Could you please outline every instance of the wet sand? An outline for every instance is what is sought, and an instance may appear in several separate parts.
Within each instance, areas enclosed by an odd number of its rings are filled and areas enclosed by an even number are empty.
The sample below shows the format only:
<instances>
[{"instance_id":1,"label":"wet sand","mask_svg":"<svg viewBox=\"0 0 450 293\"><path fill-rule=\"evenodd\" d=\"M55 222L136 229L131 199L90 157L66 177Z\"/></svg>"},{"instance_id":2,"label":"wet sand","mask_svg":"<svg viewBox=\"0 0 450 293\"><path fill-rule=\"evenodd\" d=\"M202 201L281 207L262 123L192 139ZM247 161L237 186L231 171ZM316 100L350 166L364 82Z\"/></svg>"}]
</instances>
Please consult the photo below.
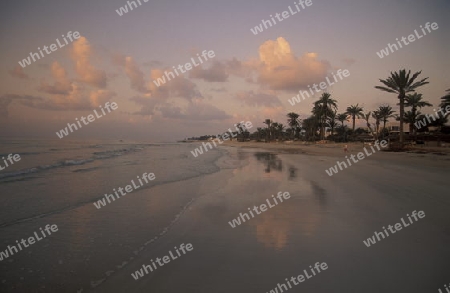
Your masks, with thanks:
<instances>
[{"instance_id":1,"label":"wet sand","mask_svg":"<svg viewBox=\"0 0 450 293\"><path fill-rule=\"evenodd\" d=\"M90 292L267 292L290 277L297 276L317 262L327 262L328 269L287 291L296 292L435 292L449 282L450 205L448 176L450 157L432 154L393 153L383 152L377 153L330 177L324 171L345 157L341 147L321 146L317 147L305 146L296 150L265 144L265 148L248 145L233 148L232 143L219 149L228 153L215 163L222 169L218 172L172 185L167 197L196 191L193 201L171 229L126 266ZM194 250L136 281L130 275L157 257L161 257L182 243L192 243ZM259 205L280 191L289 192L292 198L234 228L227 223L255 205ZM425 212L426 217L367 248L362 242L387 225L393 225L415 210ZM363 147L350 145L349 154ZM145 234L145 223L140 227Z\"/></svg>"}]
</instances>

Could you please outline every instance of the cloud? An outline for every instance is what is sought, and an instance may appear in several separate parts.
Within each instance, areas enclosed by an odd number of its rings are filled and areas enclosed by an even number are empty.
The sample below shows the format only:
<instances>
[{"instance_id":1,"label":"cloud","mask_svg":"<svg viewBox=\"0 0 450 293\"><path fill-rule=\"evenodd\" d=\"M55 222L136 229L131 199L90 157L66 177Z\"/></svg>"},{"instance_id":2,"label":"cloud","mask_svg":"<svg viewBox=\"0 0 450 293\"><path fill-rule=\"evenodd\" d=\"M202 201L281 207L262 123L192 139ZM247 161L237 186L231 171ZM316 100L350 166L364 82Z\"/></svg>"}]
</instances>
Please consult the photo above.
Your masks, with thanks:
<instances>
[{"instance_id":1,"label":"cloud","mask_svg":"<svg viewBox=\"0 0 450 293\"><path fill-rule=\"evenodd\" d=\"M25 72L24 74L23 68L21 66L17 65L14 69L10 70L8 70L8 73L12 76L16 78L24 79L28 79L29 77Z\"/></svg>"},{"instance_id":2,"label":"cloud","mask_svg":"<svg viewBox=\"0 0 450 293\"><path fill-rule=\"evenodd\" d=\"M35 103L33 102L44 100L40 97L39 97L28 95L7 94L3 94L5 95L0 96L0 117L7 117L9 116L9 112L8 110L9 106L12 102L17 101L21 104L27 105L29 103Z\"/></svg>"},{"instance_id":3,"label":"cloud","mask_svg":"<svg viewBox=\"0 0 450 293\"><path fill-rule=\"evenodd\" d=\"M328 61L319 60L316 53L306 53L298 58L292 51L289 44L284 38L280 37L275 40L269 40L263 43L259 48L259 56L256 58L251 58L247 60L239 60L235 57L230 60L222 61L217 61L208 69L198 68L194 68L190 76L194 78L202 78L208 81L227 81L230 74L244 79L247 83L258 84L264 89L279 90L293 92L303 89L307 89L307 86L324 81L331 67Z\"/></svg>"},{"instance_id":4,"label":"cloud","mask_svg":"<svg viewBox=\"0 0 450 293\"><path fill-rule=\"evenodd\" d=\"M159 117L178 120L207 121L217 120L218 121L228 119L232 117L222 110L212 105L207 103L200 99L196 99L190 102L185 106L179 105L166 101L157 100L142 96L137 96L130 99L141 106L140 110L133 114L140 115L159 116Z\"/></svg>"},{"instance_id":5,"label":"cloud","mask_svg":"<svg viewBox=\"0 0 450 293\"><path fill-rule=\"evenodd\" d=\"M121 55L117 55L113 57L113 63L124 68L126 74L130 80L132 88L139 92L144 93L150 92L145 85L144 75L137 64L132 57L128 56Z\"/></svg>"},{"instance_id":6,"label":"cloud","mask_svg":"<svg viewBox=\"0 0 450 293\"><path fill-rule=\"evenodd\" d=\"M246 92L244 91L237 93L235 97L238 100L249 106L259 107L263 106L270 107L275 106L279 106L282 104L281 103L276 95L269 94L263 93L255 93L251 90Z\"/></svg>"},{"instance_id":7,"label":"cloud","mask_svg":"<svg viewBox=\"0 0 450 293\"><path fill-rule=\"evenodd\" d=\"M188 104L184 109L178 106L174 106L169 104L164 105L159 109L163 117L168 118L184 120L197 121L209 121L216 120L218 121L228 119L232 117L222 110L216 107L201 100L197 100L193 102Z\"/></svg>"},{"instance_id":8,"label":"cloud","mask_svg":"<svg viewBox=\"0 0 450 293\"><path fill-rule=\"evenodd\" d=\"M29 105L31 107L40 109L51 110L55 111L58 110L86 110L91 108L89 98L83 93L85 92L82 86L81 87L77 82L72 83L72 87L71 91L66 94L56 94L51 97L40 103Z\"/></svg>"},{"instance_id":9,"label":"cloud","mask_svg":"<svg viewBox=\"0 0 450 293\"><path fill-rule=\"evenodd\" d=\"M75 64L75 70L81 81L90 85L101 88L106 88L106 73L102 70L97 69L90 63L90 59L92 55L92 50L90 45L88 41L85 37L80 37L79 39L73 42L73 46L71 54L72 59Z\"/></svg>"},{"instance_id":10,"label":"cloud","mask_svg":"<svg viewBox=\"0 0 450 293\"><path fill-rule=\"evenodd\" d=\"M91 110L99 106L112 99L116 94L112 91L100 89L86 93L86 90L76 83L72 83L72 89L69 94L65 95L57 94L53 95L49 98L37 97L26 95L17 95L13 94L0 96L0 113L7 114L7 107L11 102L16 101L20 104L31 108L56 111L83 110Z\"/></svg>"},{"instance_id":11,"label":"cloud","mask_svg":"<svg viewBox=\"0 0 450 293\"><path fill-rule=\"evenodd\" d=\"M36 105L37 109L38 108L57 111L74 110L91 110L108 101L114 96L117 95L113 92L108 90L95 90L88 92L80 85L76 83L73 83L73 90L69 94L65 95L55 95L48 99L43 103Z\"/></svg>"},{"instance_id":12,"label":"cloud","mask_svg":"<svg viewBox=\"0 0 450 293\"><path fill-rule=\"evenodd\" d=\"M150 97L140 96L137 96L130 98L130 100L141 106L140 110L134 113L134 114L139 115L152 115L156 114L155 109L157 106L164 102L149 98Z\"/></svg>"},{"instance_id":13,"label":"cloud","mask_svg":"<svg viewBox=\"0 0 450 293\"><path fill-rule=\"evenodd\" d=\"M114 92L108 90L98 89L98 90L90 92L90 94L89 98L91 107L98 107L101 105L103 105L108 101L112 99L112 97L116 95Z\"/></svg>"},{"instance_id":14,"label":"cloud","mask_svg":"<svg viewBox=\"0 0 450 293\"><path fill-rule=\"evenodd\" d=\"M262 85L274 90L297 91L314 83L318 83L324 80L330 68L330 64L325 61L318 61L316 53L307 53L297 58L291 51L289 43L283 38L279 37L276 41L270 40L263 43L259 49L259 62L252 62L251 66L256 70L258 75L257 82Z\"/></svg>"},{"instance_id":15,"label":"cloud","mask_svg":"<svg viewBox=\"0 0 450 293\"><path fill-rule=\"evenodd\" d=\"M154 84L153 80L162 77L164 73L162 69L152 69L150 75L151 80L148 84L148 88L150 89L150 96L153 98L163 100L167 99L171 97L177 97L185 99L189 101L195 98L203 98L203 97L197 88L196 84L191 81L183 76L179 76L172 79L164 84L160 85L159 87Z\"/></svg>"},{"instance_id":16,"label":"cloud","mask_svg":"<svg viewBox=\"0 0 450 293\"><path fill-rule=\"evenodd\" d=\"M252 70L251 66L241 61L234 57L230 60L228 60L225 62L227 69L227 73L242 77L247 77L251 74Z\"/></svg>"},{"instance_id":17,"label":"cloud","mask_svg":"<svg viewBox=\"0 0 450 293\"><path fill-rule=\"evenodd\" d=\"M25 104L28 106L34 108L57 111L78 110L90 110L99 106L110 100L113 96L117 95L112 91L103 89L99 89L88 91L83 85L68 78L66 71L56 60L51 66L51 73L56 82L52 86L45 81L42 81L38 89L40 91L51 95L52 96L37 103L35 102Z\"/></svg>"},{"instance_id":18,"label":"cloud","mask_svg":"<svg viewBox=\"0 0 450 293\"><path fill-rule=\"evenodd\" d=\"M228 79L229 74L228 76L226 65L218 61L214 61L210 67L206 69L202 69L204 68L198 66L193 68L190 72L189 77L202 79L208 82L226 82Z\"/></svg>"},{"instance_id":19,"label":"cloud","mask_svg":"<svg viewBox=\"0 0 450 293\"><path fill-rule=\"evenodd\" d=\"M42 81L40 86L38 88L39 91L50 94L56 94L65 95L69 94L72 90L72 83L68 78L65 69L56 61L51 64L51 72L52 76L56 81L54 85L49 85L46 81Z\"/></svg>"}]
</instances>

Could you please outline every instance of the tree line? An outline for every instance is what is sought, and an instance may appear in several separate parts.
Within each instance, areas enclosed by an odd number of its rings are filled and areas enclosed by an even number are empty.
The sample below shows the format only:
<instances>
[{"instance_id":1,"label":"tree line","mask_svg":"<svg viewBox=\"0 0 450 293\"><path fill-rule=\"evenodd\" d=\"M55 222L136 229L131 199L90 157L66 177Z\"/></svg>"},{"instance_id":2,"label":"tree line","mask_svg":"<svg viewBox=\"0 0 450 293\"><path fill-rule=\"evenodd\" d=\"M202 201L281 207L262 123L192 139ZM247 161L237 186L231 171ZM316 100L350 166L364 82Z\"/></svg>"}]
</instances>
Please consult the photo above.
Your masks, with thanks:
<instances>
[{"instance_id":1,"label":"tree line","mask_svg":"<svg viewBox=\"0 0 450 293\"><path fill-rule=\"evenodd\" d=\"M309 117L301 119L299 114L293 112L287 113L287 125L267 119L263 122L267 127L258 127L255 133L241 136L241 141L247 138L266 141L303 139L308 141L323 140L345 141L353 139L362 134L368 134L374 139L384 138L389 135L386 125L390 118L399 121L399 143L404 144L404 138L403 123L409 123L409 134L415 134L418 130L415 125L417 121L426 118L420 111L423 107L432 107L431 103L425 101L422 94L415 92L418 88L428 83L428 77L418 80L421 70L411 75L411 72L404 69L397 72L392 72L388 78L379 80L382 86L375 86L378 90L396 94L399 107L399 114L389 105L381 105L375 110L366 112L359 104L348 106L342 113L338 113L338 101L325 91L314 104ZM432 122L429 126L442 126L448 122L449 113L440 112L436 120ZM450 107L450 93L441 98L440 108ZM361 128L355 130L356 119L365 119L367 131ZM326 129L329 129L330 135L326 137ZM351 128L347 127L346 122L351 122Z\"/></svg>"}]
</instances>

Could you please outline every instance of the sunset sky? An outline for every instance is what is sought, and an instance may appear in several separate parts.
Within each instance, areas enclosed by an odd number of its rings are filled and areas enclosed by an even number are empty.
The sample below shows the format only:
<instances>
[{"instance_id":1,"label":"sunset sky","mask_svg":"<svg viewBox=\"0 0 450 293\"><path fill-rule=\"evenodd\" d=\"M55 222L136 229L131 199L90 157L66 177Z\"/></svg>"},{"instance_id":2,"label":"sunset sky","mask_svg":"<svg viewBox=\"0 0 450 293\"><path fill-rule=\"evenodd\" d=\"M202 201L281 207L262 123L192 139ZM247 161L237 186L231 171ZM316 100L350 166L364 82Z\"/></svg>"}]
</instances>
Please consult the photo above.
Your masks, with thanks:
<instances>
[{"instance_id":1,"label":"sunset sky","mask_svg":"<svg viewBox=\"0 0 450 293\"><path fill-rule=\"evenodd\" d=\"M118 103L117 110L69 135L70 139L85 138L125 139L149 141L173 141L196 135L221 133L242 120L253 122L254 130L267 118L286 124L286 113L297 112L301 118L308 118L313 103L321 94L293 106L287 102L302 89L324 80L339 69L348 69L351 75L327 89L338 102L340 114L349 105L358 103L368 112L387 102L397 110L395 95L382 92L374 88L380 78L388 78L389 72L404 68L422 72L421 77L429 77L430 83L417 91L436 107L450 85L450 17L450 4L449 0L431 1L346 0L338 1L312 0L312 5L256 35L249 30L276 13L281 13L295 4L292 0L272 1L263 0L237 1L197 0L193 1L150 1L121 16L115 11L128 3L123 0L97 1L65 1L49 0L21 1L5 0L0 11L1 70L0 75L0 136L57 138L55 133L82 116L86 116L109 100ZM189 61L204 50L215 52L215 57L158 88L152 81L164 71ZM436 22L439 28L382 59L376 53L397 39L412 34L427 22ZM80 33L81 38L23 68L18 63L40 48L53 44L69 31ZM422 112L432 113L431 107Z\"/></svg>"}]
</instances>

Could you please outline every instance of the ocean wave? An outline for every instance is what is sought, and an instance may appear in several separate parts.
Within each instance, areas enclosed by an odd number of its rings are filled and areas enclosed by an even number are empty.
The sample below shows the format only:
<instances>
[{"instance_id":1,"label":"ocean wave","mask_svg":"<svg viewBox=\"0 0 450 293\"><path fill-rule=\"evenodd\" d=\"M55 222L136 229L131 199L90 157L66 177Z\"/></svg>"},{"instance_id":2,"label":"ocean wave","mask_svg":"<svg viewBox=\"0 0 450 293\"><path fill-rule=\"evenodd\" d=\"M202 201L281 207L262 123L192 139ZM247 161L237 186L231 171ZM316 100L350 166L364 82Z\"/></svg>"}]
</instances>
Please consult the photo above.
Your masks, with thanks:
<instances>
[{"instance_id":1,"label":"ocean wave","mask_svg":"<svg viewBox=\"0 0 450 293\"><path fill-rule=\"evenodd\" d=\"M17 154L21 155L19 156L34 155L38 155L47 153L49 153L44 151L42 152L26 152L14 153L0 154L0 157L5 157L5 159L8 155L13 154L11 155Z\"/></svg>"},{"instance_id":2,"label":"ocean wave","mask_svg":"<svg viewBox=\"0 0 450 293\"><path fill-rule=\"evenodd\" d=\"M87 159L68 159L57 162L53 164L46 165L42 165L30 168L17 171L8 172L4 172L0 173L0 180L7 178L22 176L26 176L30 174L46 171L51 169L72 166L82 165L93 162L96 160L108 159L111 158L128 154L134 152L139 151L144 149L142 148L136 147L127 148L116 150L112 150L100 152L94 152L92 157Z\"/></svg>"},{"instance_id":3,"label":"ocean wave","mask_svg":"<svg viewBox=\"0 0 450 293\"><path fill-rule=\"evenodd\" d=\"M129 153L139 151L144 149L141 148L133 147L131 148L127 148L115 150L110 150L98 152L95 152L93 153L94 157L100 159L107 158L124 155Z\"/></svg>"},{"instance_id":4,"label":"ocean wave","mask_svg":"<svg viewBox=\"0 0 450 293\"><path fill-rule=\"evenodd\" d=\"M92 167L90 168L85 168L73 170L74 173L82 172L86 172L93 171L99 169L99 167Z\"/></svg>"},{"instance_id":5,"label":"ocean wave","mask_svg":"<svg viewBox=\"0 0 450 293\"><path fill-rule=\"evenodd\" d=\"M21 176L39 172L39 171L43 171L55 168L67 166L81 165L94 161L94 159L87 159L85 160L65 160L54 164L48 165L43 165L39 166L12 172L3 173L0 173L0 179L4 179L5 178Z\"/></svg>"}]
</instances>

